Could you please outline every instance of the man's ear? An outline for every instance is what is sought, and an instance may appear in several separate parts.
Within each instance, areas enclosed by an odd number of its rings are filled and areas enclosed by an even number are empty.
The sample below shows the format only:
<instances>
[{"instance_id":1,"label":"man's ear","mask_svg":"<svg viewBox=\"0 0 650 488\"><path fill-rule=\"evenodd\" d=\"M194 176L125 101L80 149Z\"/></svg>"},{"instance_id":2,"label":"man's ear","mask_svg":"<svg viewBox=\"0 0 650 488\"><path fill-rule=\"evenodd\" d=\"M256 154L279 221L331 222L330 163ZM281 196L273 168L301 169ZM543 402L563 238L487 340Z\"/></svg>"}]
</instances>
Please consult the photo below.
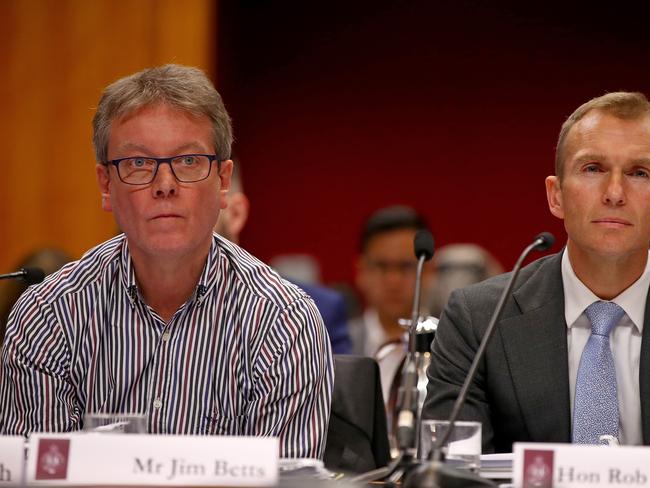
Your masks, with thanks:
<instances>
[{"instance_id":1,"label":"man's ear","mask_svg":"<svg viewBox=\"0 0 650 488\"><path fill-rule=\"evenodd\" d=\"M101 206L103 210L108 212L112 212L112 207L110 193L110 182L109 167L105 165L100 164L96 164L96 175L99 188L101 196Z\"/></svg>"},{"instance_id":2,"label":"man's ear","mask_svg":"<svg viewBox=\"0 0 650 488\"><path fill-rule=\"evenodd\" d=\"M547 199L550 211L556 217L562 219L564 218L564 211L563 207L561 183L557 176L549 176L545 179Z\"/></svg>"},{"instance_id":3,"label":"man's ear","mask_svg":"<svg viewBox=\"0 0 650 488\"><path fill-rule=\"evenodd\" d=\"M225 209L228 204L228 202L226 198L231 186L231 180L233 169L233 160L225 160L220 163L219 167L220 189L219 189L221 196L221 209Z\"/></svg>"},{"instance_id":4,"label":"man's ear","mask_svg":"<svg viewBox=\"0 0 650 488\"><path fill-rule=\"evenodd\" d=\"M245 194L241 192L236 192L227 196L227 208L224 213L227 213L227 221L228 231L231 236L239 236L241 233L248 219L250 203Z\"/></svg>"}]
</instances>

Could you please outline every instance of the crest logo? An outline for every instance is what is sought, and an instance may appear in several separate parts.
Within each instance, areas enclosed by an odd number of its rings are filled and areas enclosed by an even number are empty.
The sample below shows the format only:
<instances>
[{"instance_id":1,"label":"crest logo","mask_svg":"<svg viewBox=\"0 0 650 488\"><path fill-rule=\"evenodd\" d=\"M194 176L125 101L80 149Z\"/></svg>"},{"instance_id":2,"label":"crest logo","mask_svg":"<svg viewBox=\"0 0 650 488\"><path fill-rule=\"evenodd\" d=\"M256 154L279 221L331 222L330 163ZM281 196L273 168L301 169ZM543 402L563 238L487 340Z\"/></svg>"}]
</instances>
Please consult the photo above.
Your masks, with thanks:
<instances>
[{"instance_id":1,"label":"crest logo","mask_svg":"<svg viewBox=\"0 0 650 488\"><path fill-rule=\"evenodd\" d=\"M37 462L35 480L54 480L58 479L62 480L67 478L67 472L69 448L70 439L39 439Z\"/></svg>"},{"instance_id":2,"label":"crest logo","mask_svg":"<svg viewBox=\"0 0 650 488\"><path fill-rule=\"evenodd\" d=\"M524 450L524 479L523 488L553 488L554 451L550 450Z\"/></svg>"}]
</instances>

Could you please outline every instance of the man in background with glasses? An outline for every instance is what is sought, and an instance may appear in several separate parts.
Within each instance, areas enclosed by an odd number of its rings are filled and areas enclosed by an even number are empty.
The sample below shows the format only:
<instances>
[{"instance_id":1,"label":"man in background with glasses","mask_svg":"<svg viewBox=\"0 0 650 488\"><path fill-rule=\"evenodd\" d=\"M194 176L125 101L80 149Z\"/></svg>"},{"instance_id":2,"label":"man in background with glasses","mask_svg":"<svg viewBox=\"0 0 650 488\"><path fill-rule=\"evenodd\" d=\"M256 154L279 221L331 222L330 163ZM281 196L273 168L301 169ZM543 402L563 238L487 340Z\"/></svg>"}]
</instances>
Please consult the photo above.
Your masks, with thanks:
<instances>
[{"instance_id":1,"label":"man in background with glasses","mask_svg":"<svg viewBox=\"0 0 650 488\"><path fill-rule=\"evenodd\" d=\"M212 233L220 210L225 208L233 164L229 158L232 139L231 121L216 90L201 70L174 65L148 69L115 82L104 91L93 122L98 181L104 210L112 212L124 233L95 248L23 295L10 316L2 359L0 430L5 435L45 431L73 431L83 427L84 415L97 412L147 414L148 432L166 434L260 435L279 437L281 457L322 457L333 381L330 346L321 318L311 299L242 249Z\"/></svg>"}]
</instances>

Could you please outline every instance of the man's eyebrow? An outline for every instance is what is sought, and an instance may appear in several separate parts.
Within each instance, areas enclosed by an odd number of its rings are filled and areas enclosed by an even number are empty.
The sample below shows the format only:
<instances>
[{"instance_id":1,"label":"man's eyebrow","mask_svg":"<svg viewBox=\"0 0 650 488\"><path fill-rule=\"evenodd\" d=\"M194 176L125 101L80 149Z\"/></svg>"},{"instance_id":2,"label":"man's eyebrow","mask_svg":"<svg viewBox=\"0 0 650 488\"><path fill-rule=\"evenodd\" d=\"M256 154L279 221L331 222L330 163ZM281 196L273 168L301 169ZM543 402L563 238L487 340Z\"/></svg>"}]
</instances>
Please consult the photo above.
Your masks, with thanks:
<instances>
[{"instance_id":1,"label":"man's eyebrow","mask_svg":"<svg viewBox=\"0 0 650 488\"><path fill-rule=\"evenodd\" d=\"M197 141L193 141L184 144L175 148L175 155L190 152L197 152L201 153L204 152L203 145Z\"/></svg>"},{"instance_id":2,"label":"man's eyebrow","mask_svg":"<svg viewBox=\"0 0 650 488\"><path fill-rule=\"evenodd\" d=\"M589 153L587 154L581 155L580 157L576 158L575 162L579 164L583 164L589 162L597 162L602 161L607 159L604 155L595 153Z\"/></svg>"},{"instance_id":3,"label":"man's eyebrow","mask_svg":"<svg viewBox=\"0 0 650 488\"><path fill-rule=\"evenodd\" d=\"M637 165L650 166L650 157L646 158L637 158L632 160L631 162L633 165Z\"/></svg>"},{"instance_id":4,"label":"man's eyebrow","mask_svg":"<svg viewBox=\"0 0 650 488\"><path fill-rule=\"evenodd\" d=\"M124 142L126 143L120 145L119 149L122 151L133 151L143 153L142 156L143 154L148 152L148 148L145 146L140 144L129 142Z\"/></svg>"},{"instance_id":5,"label":"man's eyebrow","mask_svg":"<svg viewBox=\"0 0 650 488\"><path fill-rule=\"evenodd\" d=\"M197 141L192 141L176 147L172 154L165 155L169 157L191 152L198 152L202 153L204 150L202 145ZM133 151L139 153L134 155L147 156L153 153L149 147L138 143L127 141L118 148L122 151Z\"/></svg>"},{"instance_id":6,"label":"man's eyebrow","mask_svg":"<svg viewBox=\"0 0 650 488\"><path fill-rule=\"evenodd\" d=\"M583 164L591 162L599 162L607 160L607 157L603 155L595 153L589 153L580 156L574 160L578 164ZM630 160L630 164L635 165L650 166L650 157L641 157Z\"/></svg>"}]
</instances>

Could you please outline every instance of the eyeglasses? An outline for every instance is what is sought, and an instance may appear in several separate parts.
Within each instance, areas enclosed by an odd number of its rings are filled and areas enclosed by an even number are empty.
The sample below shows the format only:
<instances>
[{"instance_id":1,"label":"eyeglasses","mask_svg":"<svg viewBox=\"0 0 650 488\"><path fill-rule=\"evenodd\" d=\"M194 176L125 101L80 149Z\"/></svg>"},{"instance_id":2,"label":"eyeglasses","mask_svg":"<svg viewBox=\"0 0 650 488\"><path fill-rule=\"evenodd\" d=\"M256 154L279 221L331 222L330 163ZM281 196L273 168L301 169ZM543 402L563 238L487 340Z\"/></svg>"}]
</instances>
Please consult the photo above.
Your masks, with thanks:
<instances>
[{"instance_id":1,"label":"eyeglasses","mask_svg":"<svg viewBox=\"0 0 650 488\"><path fill-rule=\"evenodd\" d=\"M417 261L413 260L409 261L400 261L402 260L393 261L381 260L366 258L366 266L371 271L383 275L393 272L403 276L414 274L417 267Z\"/></svg>"},{"instance_id":2,"label":"eyeglasses","mask_svg":"<svg viewBox=\"0 0 650 488\"><path fill-rule=\"evenodd\" d=\"M111 160L106 162L115 166L117 170L120 180L124 183L134 185L144 185L149 184L154 180L159 168L160 164L169 164L174 177L180 182L188 183L197 182L208 178L211 172L212 162L216 160L219 166L221 161L217 159L217 155L197 154L187 154L175 156L170 158L137 157L130 157Z\"/></svg>"}]
</instances>

